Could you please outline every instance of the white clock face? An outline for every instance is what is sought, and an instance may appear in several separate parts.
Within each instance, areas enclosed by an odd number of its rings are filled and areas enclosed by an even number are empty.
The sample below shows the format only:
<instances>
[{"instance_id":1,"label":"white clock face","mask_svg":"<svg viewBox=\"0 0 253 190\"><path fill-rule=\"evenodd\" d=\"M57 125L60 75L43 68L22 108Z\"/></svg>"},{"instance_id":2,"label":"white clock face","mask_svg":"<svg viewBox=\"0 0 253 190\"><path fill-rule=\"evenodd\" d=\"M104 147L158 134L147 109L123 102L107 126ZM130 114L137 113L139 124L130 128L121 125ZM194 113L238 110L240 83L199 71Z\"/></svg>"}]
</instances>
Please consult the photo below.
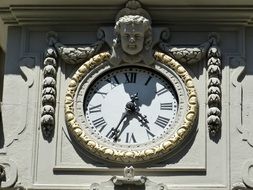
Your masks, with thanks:
<instances>
[{"instance_id":1,"label":"white clock face","mask_svg":"<svg viewBox=\"0 0 253 190\"><path fill-rule=\"evenodd\" d=\"M83 108L90 133L105 141L109 141L115 144L128 147L133 145L144 144L159 138L164 134L171 130L177 116L178 104L178 98L174 87L170 81L165 77L144 67L122 67L107 72L92 82L84 97Z\"/></svg>"}]
</instances>

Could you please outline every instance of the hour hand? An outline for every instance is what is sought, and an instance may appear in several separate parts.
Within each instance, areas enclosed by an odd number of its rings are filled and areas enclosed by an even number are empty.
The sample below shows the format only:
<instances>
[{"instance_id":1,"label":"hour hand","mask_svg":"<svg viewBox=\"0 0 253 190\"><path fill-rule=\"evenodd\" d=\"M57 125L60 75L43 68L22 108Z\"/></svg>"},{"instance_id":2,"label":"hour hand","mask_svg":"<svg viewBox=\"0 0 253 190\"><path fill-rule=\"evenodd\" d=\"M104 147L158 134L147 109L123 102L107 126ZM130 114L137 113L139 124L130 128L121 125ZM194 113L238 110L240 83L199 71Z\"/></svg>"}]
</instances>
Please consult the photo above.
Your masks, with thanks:
<instances>
[{"instance_id":1,"label":"hour hand","mask_svg":"<svg viewBox=\"0 0 253 190\"><path fill-rule=\"evenodd\" d=\"M147 119L147 116L145 115L140 114L142 113L136 112L134 113L138 116L138 120L142 123L149 123Z\"/></svg>"},{"instance_id":2,"label":"hour hand","mask_svg":"<svg viewBox=\"0 0 253 190\"><path fill-rule=\"evenodd\" d=\"M138 120L141 122L141 126L143 126L149 129L149 126L147 124L149 123L147 119L147 116L145 115L140 114L142 113L136 112L135 113L136 115Z\"/></svg>"}]
</instances>

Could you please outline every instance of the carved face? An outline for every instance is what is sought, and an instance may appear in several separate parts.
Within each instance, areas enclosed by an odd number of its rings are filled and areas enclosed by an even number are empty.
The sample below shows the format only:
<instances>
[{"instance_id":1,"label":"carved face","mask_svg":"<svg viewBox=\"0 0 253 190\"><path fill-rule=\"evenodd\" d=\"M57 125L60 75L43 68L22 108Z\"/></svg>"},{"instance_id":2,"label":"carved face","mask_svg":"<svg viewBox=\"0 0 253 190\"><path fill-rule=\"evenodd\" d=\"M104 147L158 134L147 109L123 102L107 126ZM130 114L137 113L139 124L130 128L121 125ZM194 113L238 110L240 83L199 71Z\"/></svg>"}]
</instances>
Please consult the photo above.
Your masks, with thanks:
<instances>
[{"instance_id":1,"label":"carved face","mask_svg":"<svg viewBox=\"0 0 253 190\"><path fill-rule=\"evenodd\" d=\"M122 24L122 26L120 30L121 40L121 45L124 52L130 55L134 55L139 53L142 51L144 42L144 38L145 28L142 24L137 24L132 23L128 24Z\"/></svg>"}]
</instances>

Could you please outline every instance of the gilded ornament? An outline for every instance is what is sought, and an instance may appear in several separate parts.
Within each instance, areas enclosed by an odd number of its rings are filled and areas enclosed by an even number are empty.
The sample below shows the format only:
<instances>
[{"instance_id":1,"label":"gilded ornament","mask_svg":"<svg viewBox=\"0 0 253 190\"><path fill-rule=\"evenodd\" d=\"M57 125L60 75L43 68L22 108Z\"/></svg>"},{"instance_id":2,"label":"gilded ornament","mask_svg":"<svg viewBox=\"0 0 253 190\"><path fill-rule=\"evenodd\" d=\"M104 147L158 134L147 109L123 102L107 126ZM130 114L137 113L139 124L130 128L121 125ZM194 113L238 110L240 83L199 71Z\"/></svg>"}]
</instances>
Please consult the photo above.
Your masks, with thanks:
<instances>
[{"instance_id":1,"label":"gilded ornament","mask_svg":"<svg viewBox=\"0 0 253 190\"><path fill-rule=\"evenodd\" d=\"M84 76L96 66L101 64L110 58L110 54L107 52L101 53L95 56L91 59L84 63L72 78L69 84L66 95L65 104L65 114L67 125L73 135L80 144L82 146L87 149L91 150L96 155L105 159L118 162L127 162L136 163L141 162L145 160L155 159L159 155L163 154L167 154L173 150L179 144L180 144L189 133L196 118L198 110L197 94L190 76L187 72L180 64L170 57L160 52L155 52L154 57L156 60L166 65L174 70L181 78L185 85L188 97L188 107L184 122L180 128L176 131L174 136L164 140L159 146L155 146L142 151L137 151L117 150L102 145L97 143L93 138L87 135L77 122L75 117L73 103L74 105L74 97L76 93L77 87L81 81Z\"/></svg>"}]
</instances>

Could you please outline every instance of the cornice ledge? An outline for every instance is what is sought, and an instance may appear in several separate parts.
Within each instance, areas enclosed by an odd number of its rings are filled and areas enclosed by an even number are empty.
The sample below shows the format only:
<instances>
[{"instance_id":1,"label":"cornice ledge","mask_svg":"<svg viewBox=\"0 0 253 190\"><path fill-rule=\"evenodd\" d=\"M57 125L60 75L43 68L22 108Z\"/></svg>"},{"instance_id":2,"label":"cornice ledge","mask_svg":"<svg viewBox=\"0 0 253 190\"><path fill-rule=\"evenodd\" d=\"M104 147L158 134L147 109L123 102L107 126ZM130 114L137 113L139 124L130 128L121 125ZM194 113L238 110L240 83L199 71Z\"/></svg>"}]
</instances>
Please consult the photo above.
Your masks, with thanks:
<instances>
[{"instance_id":1,"label":"cornice ledge","mask_svg":"<svg viewBox=\"0 0 253 190\"><path fill-rule=\"evenodd\" d=\"M52 24L79 24L84 22L88 24L91 23L97 23L101 24L106 23L113 23L116 14L121 7L119 6L80 6L48 5L12 5L8 7L0 7L0 16L5 24L18 25L30 25L39 24L43 25ZM146 8L152 16L154 22L159 24L166 23L178 23L182 24L203 23L223 24L240 25L253 25L253 6L177 6L147 6ZM95 15L94 12L100 13Z\"/></svg>"}]
</instances>

